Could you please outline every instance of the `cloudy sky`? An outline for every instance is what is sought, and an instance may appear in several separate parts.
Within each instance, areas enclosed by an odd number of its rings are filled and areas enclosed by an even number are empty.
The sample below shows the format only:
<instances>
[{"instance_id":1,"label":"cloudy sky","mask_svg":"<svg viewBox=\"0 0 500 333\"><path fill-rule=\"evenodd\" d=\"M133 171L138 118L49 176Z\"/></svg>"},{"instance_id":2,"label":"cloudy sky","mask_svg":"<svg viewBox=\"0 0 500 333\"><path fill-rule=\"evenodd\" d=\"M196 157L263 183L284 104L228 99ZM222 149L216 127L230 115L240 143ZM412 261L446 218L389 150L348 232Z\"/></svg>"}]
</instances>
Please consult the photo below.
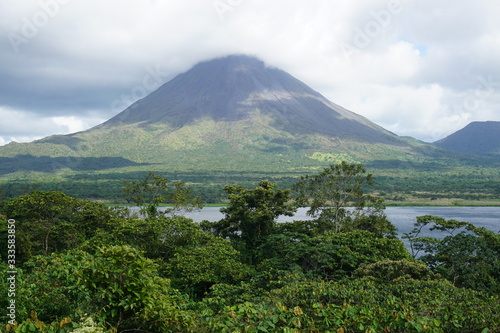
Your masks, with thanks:
<instances>
[{"instance_id":1,"label":"cloudy sky","mask_svg":"<svg viewBox=\"0 0 500 333\"><path fill-rule=\"evenodd\" d=\"M153 91L163 83L200 61L235 53L257 56L269 65L283 69L343 107L360 114L399 135L410 136L429 142L446 136L473 121L500 120L500 1L493 0L247 0L0 0L0 145L13 141L24 142L50 135L70 133L90 128L117 114L134 101Z\"/></svg>"}]
</instances>

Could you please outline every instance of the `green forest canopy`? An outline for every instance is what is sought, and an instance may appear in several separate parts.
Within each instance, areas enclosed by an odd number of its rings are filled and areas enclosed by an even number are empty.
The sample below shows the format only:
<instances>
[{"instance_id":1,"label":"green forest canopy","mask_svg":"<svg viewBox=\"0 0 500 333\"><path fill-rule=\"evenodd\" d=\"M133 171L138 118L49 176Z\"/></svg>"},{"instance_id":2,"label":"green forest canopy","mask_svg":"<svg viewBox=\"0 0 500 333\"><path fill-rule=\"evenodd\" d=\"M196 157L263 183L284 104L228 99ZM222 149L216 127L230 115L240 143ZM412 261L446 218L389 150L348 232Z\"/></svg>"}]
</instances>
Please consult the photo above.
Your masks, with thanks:
<instances>
[{"instance_id":1,"label":"green forest canopy","mask_svg":"<svg viewBox=\"0 0 500 333\"><path fill-rule=\"evenodd\" d=\"M100 203L74 198L61 192L37 191L1 202L0 209L3 282L0 286L0 305L5 310L15 298L15 321L2 313L3 331L22 332L500 332L500 235L467 223L430 216L419 217L412 232L405 235L411 243L412 254L394 236L394 228L383 212L383 202L367 195L359 185L369 185L370 176L361 165L345 164L331 165L316 176L304 177L293 190L279 188L272 182L261 180L253 190L231 185L225 188L228 202L222 221L197 223L180 215L177 210L166 216L153 208L163 202L156 196L140 196L145 208L141 216L133 215L125 209L110 208ZM178 187L151 176L140 183L128 183L129 189L176 199L191 208L199 202L184 186ZM15 296L11 298L6 278L12 269L6 263L10 219L15 220L16 275ZM313 202L319 198L327 198L311 211L312 220L276 224L277 215L292 213L296 207ZM450 233L443 239L419 237L420 226ZM418 260L414 257L417 251L425 251ZM345 211L345 205L355 206L354 210Z\"/></svg>"}]
</instances>

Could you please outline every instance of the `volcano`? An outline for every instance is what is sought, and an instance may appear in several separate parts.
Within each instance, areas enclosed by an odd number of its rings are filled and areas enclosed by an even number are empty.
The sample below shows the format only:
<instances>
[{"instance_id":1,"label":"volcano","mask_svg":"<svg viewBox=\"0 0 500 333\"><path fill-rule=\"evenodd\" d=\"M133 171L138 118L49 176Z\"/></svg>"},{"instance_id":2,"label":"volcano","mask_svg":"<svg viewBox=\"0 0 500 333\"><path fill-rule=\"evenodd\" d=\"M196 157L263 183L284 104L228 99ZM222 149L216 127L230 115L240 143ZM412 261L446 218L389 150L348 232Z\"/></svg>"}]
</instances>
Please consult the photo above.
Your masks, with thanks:
<instances>
[{"instance_id":1,"label":"volcano","mask_svg":"<svg viewBox=\"0 0 500 333\"><path fill-rule=\"evenodd\" d=\"M365 141L390 143L398 141L396 136L364 118L329 101L320 94L282 70L266 67L264 63L256 58L245 56L230 56L198 64L187 72L176 77L148 96L134 104L104 124L104 126L138 123L146 124L165 123L176 129L191 125L202 119L210 119L216 122L236 122L252 118L258 112L272 119L271 126L277 130L287 132L293 135L314 134Z\"/></svg>"},{"instance_id":2,"label":"volcano","mask_svg":"<svg viewBox=\"0 0 500 333\"><path fill-rule=\"evenodd\" d=\"M188 71L177 76L146 97L137 101L122 112L100 125L82 132L66 135L55 135L28 144L10 144L0 148L0 156L24 155L75 158L121 158L136 164L145 163L154 168L174 170L245 170L249 171L292 170L317 167L318 163L329 163L343 160L360 162L378 159L393 159L421 154L415 148L415 142L399 137L359 115L345 109L329 100L286 72L269 66L257 58L243 55L233 55L200 63Z\"/></svg>"}]
</instances>

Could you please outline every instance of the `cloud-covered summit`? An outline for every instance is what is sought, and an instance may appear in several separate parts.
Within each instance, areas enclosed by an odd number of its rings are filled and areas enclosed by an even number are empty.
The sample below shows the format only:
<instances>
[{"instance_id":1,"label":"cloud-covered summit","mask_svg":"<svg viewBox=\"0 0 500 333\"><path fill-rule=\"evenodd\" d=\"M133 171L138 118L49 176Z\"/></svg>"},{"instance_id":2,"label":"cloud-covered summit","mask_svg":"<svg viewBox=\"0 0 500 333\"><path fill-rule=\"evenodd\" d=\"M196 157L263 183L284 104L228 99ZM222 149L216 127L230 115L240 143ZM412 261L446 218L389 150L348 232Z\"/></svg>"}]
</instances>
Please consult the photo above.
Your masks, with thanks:
<instances>
[{"instance_id":1,"label":"cloud-covered summit","mask_svg":"<svg viewBox=\"0 0 500 333\"><path fill-rule=\"evenodd\" d=\"M281 68L306 82L329 99L358 113L400 135L409 135L429 141L437 140L475 120L499 120L500 58L500 25L498 18L500 6L495 0L425 2L413 0L334 1L233 1L223 0L165 1L110 0L106 1L34 0L18 1L8 0L0 4L0 144L13 140L24 141L56 133L66 133L91 127L119 113L130 103L152 92L162 84L200 61L235 53L255 55L264 60L266 64Z\"/></svg>"}]
</instances>

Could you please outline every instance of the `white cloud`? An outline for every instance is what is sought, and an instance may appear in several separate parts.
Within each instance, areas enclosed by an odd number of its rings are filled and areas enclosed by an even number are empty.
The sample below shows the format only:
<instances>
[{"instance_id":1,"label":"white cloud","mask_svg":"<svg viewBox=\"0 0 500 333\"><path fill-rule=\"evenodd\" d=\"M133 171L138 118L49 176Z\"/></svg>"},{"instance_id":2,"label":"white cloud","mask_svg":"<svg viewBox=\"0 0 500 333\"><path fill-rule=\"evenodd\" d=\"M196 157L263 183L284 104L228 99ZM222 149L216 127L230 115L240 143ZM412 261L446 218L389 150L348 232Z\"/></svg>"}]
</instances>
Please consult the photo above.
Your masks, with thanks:
<instances>
[{"instance_id":1,"label":"white cloud","mask_svg":"<svg viewBox=\"0 0 500 333\"><path fill-rule=\"evenodd\" d=\"M435 124L436 119L443 119L447 117L443 112L442 98L443 96L443 89L438 85L430 85L417 88L402 85L389 87L383 85L369 84L370 85L361 86L358 94L354 94L346 97L346 105L348 100L352 101L348 108L360 113L389 130L401 135L407 135L421 138L431 142L441 133L436 132L436 125L442 126L442 123ZM446 131L447 128L438 127Z\"/></svg>"},{"instance_id":2,"label":"white cloud","mask_svg":"<svg viewBox=\"0 0 500 333\"><path fill-rule=\"evenodd\" d=\"M51 117L52 122L57 125L62 127L65 128L65 132L67 132L71 133L81 131L86 129L86 127L83 120L81 119L77 119L77 118L73 116L71 117Z\"/></svg>"},{"instance_id":3,"label":"white cloud","mask_svg":"<svg viewBox=\"0 0 500 333\"><path fill-rule=\"evenodd\" d=\"M413 0L362 0L358 1L296 0L230 0L110 0L104 1L32 0L2 2L0 16L0 53L0 98L3 104L0 116L11 113L0 122L0 138L6 142L12 138L30 138L84 129L112 116L126 106L122 97L133 96L134 88L141 87L149 68L161 68L165 80L188 69L197 62L232 53L246 53L260 57L268 64L282 68L335 102L376 122L401 135L413 135L420 139L431 140L447 134L472 120L500 120L500 86L489 96L480 100L477 107L459 111L455 106L474 94L478 77L492 76L494 81L500 81L500 20L500 5L494 0L463 1L439 0L428 2ZM18 53L8 39L14 32L26 40L16 46ZM344 45L351 45L353 53L346 57Z\"/></svg>"},{"instance_id":4,"label":"white cloud","mask_svg":"<svg viewBox=\"0 0 500 333\"><path fill-rule=\"evenodd\" d=\"M1 146L12 141L19 142L28 142L55 134L67 134L83 130L96 125L105 120L101 118L93 118L61 117L47 117L34 113L21 110L15 110L0 107L0 119L3 119L0 123L0 140Z\"/></svg>"}]
</instances>

